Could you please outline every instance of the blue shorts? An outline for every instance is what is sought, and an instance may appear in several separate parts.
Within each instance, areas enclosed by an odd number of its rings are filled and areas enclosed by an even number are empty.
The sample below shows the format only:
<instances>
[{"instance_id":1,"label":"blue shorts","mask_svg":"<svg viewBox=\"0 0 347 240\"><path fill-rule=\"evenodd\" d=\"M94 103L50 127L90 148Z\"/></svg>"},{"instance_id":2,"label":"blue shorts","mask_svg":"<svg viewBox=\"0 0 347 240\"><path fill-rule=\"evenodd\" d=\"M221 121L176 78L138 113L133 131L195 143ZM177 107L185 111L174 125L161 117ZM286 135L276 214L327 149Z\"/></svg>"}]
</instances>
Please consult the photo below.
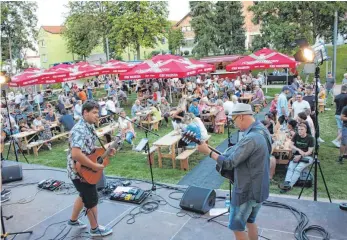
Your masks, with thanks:
<instances>
[{"instance_id":1,"label":"blue shorts","mask_svg":"<svg viewBox=\"0 0 347 240\"><path fill-rule=\"evenodd\" d=\"M335 117L338 129L342 129L342 125L344 125L342 123L341 116L339 115L335 115Z\"/></svg>"},{"instance_id":2,"label":"blue shorts","mask_svg":"<svg viewBox=\"0 0 347 240\"><path fill-rule=\"evenodd\" d=\"M347 146L347 127L343 127L342 130L341 145L346 146Z\"/></svg>"},{"instance_id":3,"label":"blue shorts","mask_svg":"<svg viewBox=\"0 0 347 240\"><path fill-rule=\"evenodd\" d=\"M248 223L254 223L259 210L260 210L262 203L258 203L254 200L250 200L250 201L244 203L239 206L230 206L230 210L229 223L228 228L234 231L245 231L246 225Z\"/></svg>"}]
</instances>

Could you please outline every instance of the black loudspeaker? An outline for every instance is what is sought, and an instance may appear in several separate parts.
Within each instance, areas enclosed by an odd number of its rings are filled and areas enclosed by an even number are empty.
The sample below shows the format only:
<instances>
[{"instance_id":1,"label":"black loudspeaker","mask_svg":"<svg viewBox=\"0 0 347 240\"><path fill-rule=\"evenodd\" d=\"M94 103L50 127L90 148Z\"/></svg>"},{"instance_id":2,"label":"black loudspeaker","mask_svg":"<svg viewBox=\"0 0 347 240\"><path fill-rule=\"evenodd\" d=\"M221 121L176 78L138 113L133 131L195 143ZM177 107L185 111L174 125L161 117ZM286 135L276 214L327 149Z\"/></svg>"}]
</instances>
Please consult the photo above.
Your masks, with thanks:
<instances>
[{"instance_id":1,"label":"black loudspeaker","mask_svg":"<svg viewBox=\"0 0 347 240\"><path fill-rule=\"evenodd\" d=\"M11 161L1 161L1 169L2 179L2 183L6 183L15 181L19 181L23 179L22 167L19 163Z\"/></svg>"},{"instance_id":2,"label":"black loudspeaker","mask_svg":"<svg viewBox=\"0 0 347 240\"><path fill-rule=\"evenodd\" d=\"M97 190L101 190L105 188L107 183L106 177L103 170L102 176L100 180L96 185Z\"/></svg>"},{"instance_id":3,"label":"black loudspeaker","mask_svg":"<svg viewBox=\"0 0 347 240\"><path fill-rule=\"evenodd\" d=\"M180 202L180 207L185 210L191 211L199 213L204 214L209 211L209 210L215 206L216 197L216 193L214 190L192 186L190 186L185 192Z\"/></svg>"}]
</instances>

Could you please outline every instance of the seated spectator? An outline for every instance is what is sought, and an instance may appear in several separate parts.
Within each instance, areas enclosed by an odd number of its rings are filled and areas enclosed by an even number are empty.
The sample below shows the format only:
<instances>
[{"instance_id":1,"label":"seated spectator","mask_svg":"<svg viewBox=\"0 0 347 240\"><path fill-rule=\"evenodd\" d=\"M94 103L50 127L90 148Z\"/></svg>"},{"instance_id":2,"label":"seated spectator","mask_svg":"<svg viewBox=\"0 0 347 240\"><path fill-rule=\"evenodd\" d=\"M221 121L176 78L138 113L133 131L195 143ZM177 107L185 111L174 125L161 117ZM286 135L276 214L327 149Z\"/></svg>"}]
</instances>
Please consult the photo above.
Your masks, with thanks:
<instances>
[{"instance_id":1,"label":"seated spectator","mask_svg":"<svg viewBox=\"0 0 347 240\"><path fill-rule=\"evenodd\" d=\"M170 115L170 109L171 109L170 105L167 101L166 98L161 98L161 104L159 106L160 110L162 114L162 116L165 120L166 123L168 123L168 119Z\"/></svg>"},{"instance_id":2,"label":"seated spectator","mask_svg":"<svg viewBox=\"0 0 347 240\"><path fill-rule=\"evenodd\" d=\"M224 101L223 105L224 111L225 109L225 114L228 115L232 113L232 110L234 106L234 102L229 100L229 97L228 96L224 96L223 101ZM231 96L233 97L235 96L237 98L235 95Z\"/></svg>"},{"instance_id":3,"label":"seated spectator","mask_svg":"<svg viewBox=\"0 0 347 240\"><path fill-rule=\"evenodd\" d=\"M54 113L53 109L51 109L46 116L45 119L46 120L52 123L57 122L58 120L55 113Z\"/></svg>"},{"instance_id":4,"label":"seated spectator","mask_svg":"<svg viewBox=\"0 0 347 240\"><path fill-rule=\"evenodd\" d=\"M117 112L115 102L112 100L112 96L109 96L107 101L106 102L106 109L108 114L111 115L115 114Z\"/></svg>"},{"instance_id":5,"label":"seated spectator","mask_svg":"<svg viewBox=\"0 0 347 240\"><path fill-rule=\"evenodd\" d=\"M266 116L265 117L264 124L266 128L267 128L271 135L274 134L274 125L275 127L274 117L272 113L268 113L264 115Z\"/></svg>"},{"instance_id":6,"label":"seated spectator","mask_svg":"<svg viewBox=\"0 0 347 240\"><path fill-rule=\"evenodd\" d=\"M303 100L303 94L301 93L297 93L296 96L296 100L297 101L293 102L292 109L292 115L295 120L300 112L304 112L305 109L310 109L310 104L305 100Z\"/></svg>"},{"instance_id":7,"label":"seated spectator","mask_svg":"<svg viewBox=\"0 0 347 240\"><path fill-rule=\"evenodd\" d=\"M193 100L190 106L188 112L190 113L192 113L196 116L194 117L199 117L200 115L198 105L198 101L197 99L193 99Z\"/></svg>"},{"instance_id":8,"label":"seated spectator","mask_svg":"<svg viewBox=\"0 0 347 240\"><path fill-rule=\"evenodd\" d=\"M100 107L99 108L99 114L102 118L103 117L108 115L108 113L106 109L106 105L105 101L101 100L103 101L100 101L98 102Z\"/></svg>"},{"instance_id":9,"label":"seated spectator","mask_svg":"<svg viewBox=\"0 0 347 240\"><path fill-rule=\"evenodd\" d=\"M314 139L311 135L307 134L307 126L301 122L298 127L298 132L292 139L292 143L291 147L294 154L293 160L291 160L289 164L284 182L278 186L282 189L282 193L290 190L295 184L299 178L303 170L307 167L313 163L313 159L312 155L314 147Z\"/></svg>"},{"instance_id":10,"label":"seated spectator","mask_svg":"<svg viewBox=\"0 0 347 240\"><path fill-rule=\"evenodd\" d=\"M225 124L227 119L226 118L225 111L223 107L223 101L220 99L218 99L216 103L216 104L215 108L217 109L217 113L215 117L215 124L214 131L215 133L219 133L220 129L220 126L217 126L217 123L221 123Z\"/></svg>"},{"instance_id":11,"label":"seated spectator","mask_svg":"<svg viewBox=\"0 0 347 240\"><path fill-rule=\"evenodd\" d=\"M81 89L80 88L78 94L77 94L79 99L82 100L82 104L83 103L87 100L87 96L85 91Z\"/></svg>"},{"instance_id":12,"label":"seated spectator","mask_svg":"<svg viewBox=\"0 0 347 240\"><path fill-rule=\"evenodd\" d=\"M82 119L82 100L78 100L77 103L74 108L74 119L77 120Z\"/></svg>"},{"instance_id":13,"label":"seated spectator","mask_svg":"<svg viewBox=\"0 0 347 240\"><path fill-rule=\"evenodd\" d=\"M275 94L275 96L271 103L270 109L269 111L274 115L274 119L276 119L277 111L277 105L279 94Z\"/></svg>"},{"instance_id":14,"label":"seated spectator","mask_svg":"<svg viewBox=\"0 0 347 240\"><path fill-rule=\"evenodd\" d=\"M20 122L19 120L19 131L22 132L28 131L31 130L26 121L25 120L21 120Z\"/></svg>"},{"instance_id":15,"label":"seated spectator","mask_svg":"<svg viewBox=\"0 0 347 240\"><path fill-rule=\"evenodd\" d=\"M315 135L315 129L311 118L311 124L308 120L307 122L308 118L308 117L306 113L305 112L301 112L298 114L297 121L299 123L304 123L307 127L307 134L308 134L314 137Z\"/></svg>"},{"instance_id":16,"label":"seated spectator","mask_svg":"<svg viewBox=\"0 0 347 240\"><path fill-rule=\"evenodd\" d=\"M291 139L292 139L297 132L296 130L297 128L297 123L294 119L290 119L292 120L289 120L287 124L288 134Z\"/></svg>"},{"instance_id":17,"label":"seated spectator","mask_svg":"<svg viewBox=\"0 0 347 240\"><path fill-rule=\"evenodd\" d=\"M44 129L42 120L42 116L39 114L35 114L35 119L33 120L32 127L35 130L42 130Z\"/></svg>"},{"instance_id":18,"label":"seated spectator","mask_svg":"<svg viewBox=\"0 0 347 240\"><path fill-rule=\"evenodd\" d=\"M136 137L135 132L131 122L130 123L130 118L126 116L126 114L124 110L123 109L120 113L120 117L118 119L119 129L121 134L122 140L124 140L130 144L133 148L133 151L135 148L135 144L134 146L133 139Z\"/></svg>"},{"instance_id":19,"label":"seated spectator","mask_svg":"<svg viewBox=\"0 0 347 240\"><path fill-rule=\"evenodd\" d=\"M42 121L42 128L43 130L40 134L40 140L46 141L51 139L53 135L52 134L50 127L50 125L49 121L43 120L42 118L41 123ZM51 145L51 143L50 142L46 142L43 144L47 146L49 150L52 150Z\"/></svg>"},{"instance_id":20,"label":"seated spectator","mask_svg":"<svg viewBox=\"0 0 347 240\"><path fill-rule=\"evenodd\" d=\"M143 110L143 106L142 108L140 100L137 99L131 109L131 117L134 118L136 117L136 113L141 112Z\"/></svg>"},{"instance_id":21,"label":"seated spectator","mask_svg":"<svg viewBox=\"0 0 347 240\"><path fill-rule=\"evenodd\" d=\"M68 114L66 110L65 109L62 113L62 115L59 119L59 121L63 126L65 131L70 131L73 127L75 123L72 115Z\"/></svg>"}]
</instances>

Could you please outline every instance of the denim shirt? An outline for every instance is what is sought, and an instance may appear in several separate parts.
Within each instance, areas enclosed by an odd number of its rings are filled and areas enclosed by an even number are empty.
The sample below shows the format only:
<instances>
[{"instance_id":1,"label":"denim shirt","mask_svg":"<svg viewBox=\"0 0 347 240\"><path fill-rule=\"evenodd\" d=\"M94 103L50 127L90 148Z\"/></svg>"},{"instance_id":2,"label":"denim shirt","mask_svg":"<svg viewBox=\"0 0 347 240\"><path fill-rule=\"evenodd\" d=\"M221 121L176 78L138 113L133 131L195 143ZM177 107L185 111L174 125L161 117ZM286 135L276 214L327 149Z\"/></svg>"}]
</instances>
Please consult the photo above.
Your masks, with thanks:
<instances>
[{"instance_id":1,"label":"denim shirt","mask_svg":"<svg viewBox=\"0 0 347 240\"><path fill-rule=\"evenodd\" d=\"M234 169L234 176L235 176L232 194L231 203L234 206L239 206L247 201L254 200L259 203L265 201L269 195L269 185L270 181L269 176L270 154L271 150L268 145L267 141L271 142L271 138L267 129L259 121L255 121L249 128L244 131L244 137L231 149L225 154L218 156L217 163L221 169L226 170ZM265 137L260 133L253 130L260 129L265 133Z\"/></svg>"}]
</instances>

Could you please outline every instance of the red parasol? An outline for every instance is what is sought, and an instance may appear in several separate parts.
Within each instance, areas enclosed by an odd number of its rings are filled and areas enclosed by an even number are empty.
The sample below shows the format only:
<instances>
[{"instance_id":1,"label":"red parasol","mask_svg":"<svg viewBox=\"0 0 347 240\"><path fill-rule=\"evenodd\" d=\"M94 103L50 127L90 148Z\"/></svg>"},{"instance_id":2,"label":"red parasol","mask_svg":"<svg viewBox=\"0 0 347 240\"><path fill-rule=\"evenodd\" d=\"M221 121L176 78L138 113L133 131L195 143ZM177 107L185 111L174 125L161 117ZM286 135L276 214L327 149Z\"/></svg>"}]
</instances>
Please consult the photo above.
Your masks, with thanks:
<instances>
[{"instance_id":1,"label":"red parasol","mask_svg":"<svg viewBox=\"0 0 347 240\"><path fill-rule=\"evenodd\" d=\"M296 68L296 63L295 59L270 49L265 48L258 51L240 59L226 66L226 71L245 70L261 69L274 68Z\"/></svg>"}]
</instances>

